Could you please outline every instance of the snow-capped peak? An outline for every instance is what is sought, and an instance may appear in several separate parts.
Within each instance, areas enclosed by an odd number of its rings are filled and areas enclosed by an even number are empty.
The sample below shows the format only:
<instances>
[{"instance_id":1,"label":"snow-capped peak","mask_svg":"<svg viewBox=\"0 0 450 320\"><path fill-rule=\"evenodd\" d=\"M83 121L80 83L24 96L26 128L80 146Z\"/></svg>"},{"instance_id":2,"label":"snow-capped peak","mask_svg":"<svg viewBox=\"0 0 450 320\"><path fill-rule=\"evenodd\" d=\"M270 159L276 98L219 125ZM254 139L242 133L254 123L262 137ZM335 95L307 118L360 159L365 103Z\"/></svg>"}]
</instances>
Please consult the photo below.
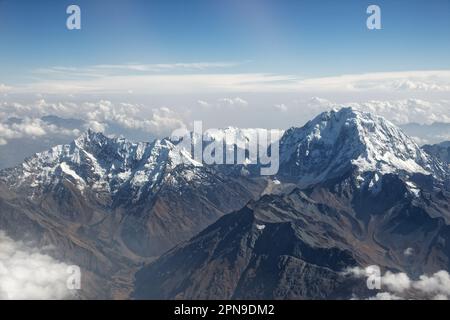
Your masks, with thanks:
<instances>
[{"instance_id":1,"label":"snow-capped peak","mask_svg":"<svg viewBox=\"0 0 450 320\"><path fill-rule=\"evenodd\" d=\"M354 168L361 173L375 171L381 174L400 172L429 174L433 173L435 169L432 162L427 154L421 150L414 140L406 135L396 126L384 118L350 108L344 108L325 112L321 114L301 128L292 128L286 132L281 141L280 153L281 157L280 161L285 173L293 174L306 184L315 183L339 176Z\"/></svg>"},{"instance_id":2,"label":"snow-capped peak","mask_svg":"<svg viewBox=\"0 0 450 320\"><path fill-rule=\"evenodd\" d=\"M57 146L47 151L36 154L17 167L2 174L2 179L15 188L27 187L31 186L33 193L46 187L55 185L62 181L69 181L82 192L87 187L96 192L105 192L114 194L124 187L129 188L131 197L135 196L139 197L143 190L148 190L153 188L161 182L166 174L182 164L192 167L199 166L190 156L187 152L178 148L167 139L157 140L151 143L134 143L122 138L111 138L99 133L89 130L69 144Z\"/></svg>"}]
</instances>

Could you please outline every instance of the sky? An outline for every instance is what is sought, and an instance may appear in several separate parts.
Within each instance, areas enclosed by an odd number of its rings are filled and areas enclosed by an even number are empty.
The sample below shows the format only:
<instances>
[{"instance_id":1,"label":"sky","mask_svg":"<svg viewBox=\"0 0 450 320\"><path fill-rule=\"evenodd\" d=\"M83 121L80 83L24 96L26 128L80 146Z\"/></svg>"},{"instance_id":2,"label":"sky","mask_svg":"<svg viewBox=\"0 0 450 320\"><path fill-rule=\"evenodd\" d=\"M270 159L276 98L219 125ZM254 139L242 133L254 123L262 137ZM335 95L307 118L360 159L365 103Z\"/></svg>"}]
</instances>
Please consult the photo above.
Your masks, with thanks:
<instances>
[{"instance_id":1,"label":"sky","mask_svg":"<svg viewBox=\"0 0 450 320\"><path fill-rule=\"evenodd\" d=\"M124 131L138 129L154 136L164 135L175 127L202 120L215 127L229 126L279 128L302 125L318 113L336 106L349 105L382 115L397 124L416 123L450 122L450 0L319 0L42 0L38 1L0 0L0 146L17 137L43 135L56 129L42 125L40 118L47 115L79 119L100 131L116 127ZM71 3L81 7L81 30L68 30L66 9ZM378 5L381 10L381 30L369 30L366 25L368 5ZM26 119L26 125L11 124L11 117Z\"/></svg>"},{"instance_id":2,"label":"sky","mask_svg":"<svg viewBox=\"0 0 450 320\"><path fill-rule=\"evenodd\" d=\"M56 66L81 67L96 65L199 63L229 63L235 67L227 68L226 72L258 72L282 74L294 74L300 77L317 77L353 73L391 71L448 69L450 65L450 0L395 0L383 1L347 0L342 1L326 0L317 1L313 0L189 0L112 0L52 0L31 1L19 0L0 0L1 82L23 82L31 70ZM71 4L78 4L82 11L82 29L78 31L68 31L65 24L67 18L66 9ZM367 8L371 4L379 4L382 14L382 30L371 31L366 28Z\"/></svg>"}]
</instances>

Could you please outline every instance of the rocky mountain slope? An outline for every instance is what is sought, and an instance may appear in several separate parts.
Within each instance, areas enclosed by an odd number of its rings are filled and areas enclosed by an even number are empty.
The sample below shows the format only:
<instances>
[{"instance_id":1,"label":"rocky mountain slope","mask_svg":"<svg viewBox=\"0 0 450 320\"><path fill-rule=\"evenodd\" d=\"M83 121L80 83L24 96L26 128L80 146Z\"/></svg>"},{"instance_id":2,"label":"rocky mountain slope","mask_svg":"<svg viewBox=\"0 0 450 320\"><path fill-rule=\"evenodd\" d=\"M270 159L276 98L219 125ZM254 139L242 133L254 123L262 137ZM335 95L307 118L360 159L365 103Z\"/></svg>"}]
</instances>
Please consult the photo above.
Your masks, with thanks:
<instances>
[{"instance_id":1,"label":"rocky mountain slope","mask_svg":"<svg viewBox=\"0 0 450 320\"><path fill-rule=\"evenodd\" d=\"M136 273L134 297L139 299L294 299L352 298L355 293L371 295L364 290L365 281L353 282L342 272L347 268L377 265L386 270L401 271L413 277L450 269L450 193L445 184L446 169L442 162L424 152L408 137L384 119L349 109L321 114L302 128L294 128L287 131L281 140L281 169L276 186L268 194L239 211L225 216L189 241L178 246Z\"/></svg>"},{"instance_id":2,"label":"rocky mountain slope","mask_svg":"<svg viewBox=\"0 0 450 320\"><path fill-rule=\"evenodd\" d=\"M223 215L241 208L250 200L258 197L267 184L264 180L249 177L229 176L197 163L185 152L177 148L168 140L156 141L152 143L132 143L124 139L110 138L98 133L89 131L70 144L55 147L48 151L33 156L17 167L0 171L0 181L4 192L0 192L1 220L0 227L16 239L27 233L41 246L55 245L58 249L56 255L83 267L85 271L101 277L103 291L101 297L121 296L126 289L126 283L118 289L117 295L112 291L117 284L116 277L130 277L135 266L157 256L180 242L188 239ZM97 292L87 292L88 296L97 296Z\"/></svg>"},{"instance_id":3,"label":"rocky mountain slope","mask_svg":"<svg viewBox=\"0 0 450 320\"><path fill-rule=\"evenodd\" d=\"M427 145L423 146L423 150L424 150L429 154L439 159L443 162L450 166L450 141L446 141L441 143L433 145Z\"/></svg>"}]
</instances>

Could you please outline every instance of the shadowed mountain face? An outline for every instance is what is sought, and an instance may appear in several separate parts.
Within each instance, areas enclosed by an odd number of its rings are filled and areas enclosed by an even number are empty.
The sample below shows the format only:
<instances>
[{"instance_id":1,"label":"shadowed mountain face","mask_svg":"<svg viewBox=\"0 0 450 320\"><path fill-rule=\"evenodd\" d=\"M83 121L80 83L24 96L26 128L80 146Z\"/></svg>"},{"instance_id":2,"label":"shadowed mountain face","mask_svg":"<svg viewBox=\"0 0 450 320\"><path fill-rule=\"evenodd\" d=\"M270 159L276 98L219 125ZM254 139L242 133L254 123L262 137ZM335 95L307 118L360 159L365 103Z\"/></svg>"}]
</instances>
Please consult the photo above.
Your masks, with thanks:
<instances>
[{"instance_id":1,"label":"shadowed mountain face","mask_svg":"<svg viewBox=\"0 0 450 320\"><path fill-rule=\"evenodd\" d=\"M322 113L303 127L287 130L280 141L280 172L275 178L260 177L253 166L211 166L201 165L167 139L146 143L133 143L123 139L114 139L89 131L71 143L34 155L17 167L0 171L0 227L15 239L24 240L25 235L39 246L55 246L53 257L81 266L84 273L81 296L87 298L150 298L220 298L284 298L295 299L350 298L354 286L342 273L344 268L373 264L414 275L448 269L450 257L448 167L442 159L424 151L411 139L385 119L350 109ZM414 251L414 256L404 254L405 250Z\"/></svg>"},{"instance_id":2,"label":"shadowed mountain face","mask_svg":"<svg viewBox=\"0 0 450 320\"><path fill-rule=\"evenodd\" d=\"M450 249L449 245L450 193L446 192L415 194L409 191L406 183L393 174L382 177L382 185L376 194L365 188L359 189L353 177L303 190L296 189L284 195L267 195L238 212L227 215L188 242L177 247L137 273L134 297L140 299L303 299L351 298L352 291L342 271L347 267L377 265L392 270L399 270L411 275L418 275L450 269ZM413 257L403 254L409 248L415 251Z\"/></svg>"},{"instance_id":3,"label":"shadowed mountain face","mask_svg":"<svg viewBox=\"0 0 450 320\"><path fill-rule=\"evenodd\" d=\"M423 148L426 152L435 157L439 159L443 162L450 166L450 141L446 141L438 144L432 145L427 145L423 146Z\"/></svg>"}]
</instances>

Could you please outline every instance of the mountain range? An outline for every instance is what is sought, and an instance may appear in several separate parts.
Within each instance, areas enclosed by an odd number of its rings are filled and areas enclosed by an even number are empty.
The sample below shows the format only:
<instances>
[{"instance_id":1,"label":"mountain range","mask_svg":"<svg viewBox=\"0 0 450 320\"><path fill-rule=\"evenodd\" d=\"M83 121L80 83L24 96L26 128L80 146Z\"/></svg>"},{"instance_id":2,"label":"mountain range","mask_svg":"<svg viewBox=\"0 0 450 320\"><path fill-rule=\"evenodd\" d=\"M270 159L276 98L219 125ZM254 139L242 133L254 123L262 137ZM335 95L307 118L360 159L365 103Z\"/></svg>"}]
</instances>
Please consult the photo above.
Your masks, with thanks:
<instances>
[{"instance_id":1,"label":"mountain range","mask_svg":"<svg viewBox=\"0 0 450 320\"><path fill-rule=\"evenodd\" d=\"M194 160L192 156L169 139L156 140L151 143L134 143L122 138L111 138L89 130L72 142L32 156L16 167L0 171L0 227L15 239L31 238L40 246L55 246L54 257L80 266L85 273L80 298L189 299L346 299L355 294L368 295L364 282L350 279L342 270L377 264L384 269L405 273L413 277L450 269L450 172L447 144L421 147L400 129L383 118L349 108L322 113L302 127L286 130L280 140L280 166L278 174L268 177L261 176L249 165L205 165ZM250 131L241 130L244 138Z\"/></svg>"}]
</instances>

